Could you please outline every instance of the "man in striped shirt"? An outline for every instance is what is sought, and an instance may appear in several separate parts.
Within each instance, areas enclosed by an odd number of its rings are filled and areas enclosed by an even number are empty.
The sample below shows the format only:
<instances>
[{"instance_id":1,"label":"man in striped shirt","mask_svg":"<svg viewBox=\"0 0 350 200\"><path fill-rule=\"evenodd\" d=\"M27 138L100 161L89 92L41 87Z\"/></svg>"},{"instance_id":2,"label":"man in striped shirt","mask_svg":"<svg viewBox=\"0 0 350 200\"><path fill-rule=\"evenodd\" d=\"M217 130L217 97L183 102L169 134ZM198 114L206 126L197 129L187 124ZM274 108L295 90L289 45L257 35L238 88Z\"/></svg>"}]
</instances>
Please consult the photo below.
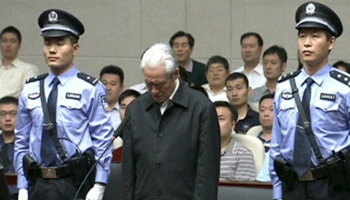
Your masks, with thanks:
<instances>
[{"instance_id":1,"label":"man in striped shirt","mask_svg":"<svg viewBox=\"0 0 350 200\"><path fill-rule=\"evenodd\" d=\"M237 121L238 113L237 109L232 105L227 102L223 101L215 101L214 104L216 108L220 125L221 137L221 153L220 176L220 181L225 180L229 180L233 181L237 180L244 181L254 181L256 177L255 165L253 155L251 151L240 143L232 139L231 134L234 129L235 125Z\"/></svg>"}]
</instances>

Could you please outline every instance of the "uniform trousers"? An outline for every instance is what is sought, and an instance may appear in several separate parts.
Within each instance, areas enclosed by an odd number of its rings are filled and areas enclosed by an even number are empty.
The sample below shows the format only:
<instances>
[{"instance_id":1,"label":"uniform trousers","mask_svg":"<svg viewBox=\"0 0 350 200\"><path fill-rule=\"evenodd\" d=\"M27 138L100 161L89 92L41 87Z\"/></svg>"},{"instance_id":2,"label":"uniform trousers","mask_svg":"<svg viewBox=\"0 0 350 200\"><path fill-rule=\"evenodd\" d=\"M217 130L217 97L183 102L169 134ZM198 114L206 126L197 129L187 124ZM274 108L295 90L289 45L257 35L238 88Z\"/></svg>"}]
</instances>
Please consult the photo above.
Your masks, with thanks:
<instances>
[{"instance_id":1,"label":"uniform trousers","mask_svg":"<svg viewBox=\"0 0 350 200\"><path fill-rule=\"evenodd\" d=\"M34 184L29 187L29 200L45 200L43 199L52 200L73 200L79 186L75 185L72 178L70 177L64 177L66 178L54 179L49 179L37 178ZM86 195L92 186L91 182L87 181L82 188L78 195L77 200L81 200L83 199L85 200Z\"/></svg>"},{"instance_id":2,"label":"uniform trousers","mask_svg":"<svg viewBox=\"0 0 350 200\"><path fill-rule=\"evenodd\" d=\"M283 195L283 200L341 200L350 199L350 193L345 187L337 188L333 188L329 183L328 179L318 179L318 180L307 182L302 182L296 181L293 190L289 190L287 185L283 182L282 181Z\"/></svg>"}]
</instances>

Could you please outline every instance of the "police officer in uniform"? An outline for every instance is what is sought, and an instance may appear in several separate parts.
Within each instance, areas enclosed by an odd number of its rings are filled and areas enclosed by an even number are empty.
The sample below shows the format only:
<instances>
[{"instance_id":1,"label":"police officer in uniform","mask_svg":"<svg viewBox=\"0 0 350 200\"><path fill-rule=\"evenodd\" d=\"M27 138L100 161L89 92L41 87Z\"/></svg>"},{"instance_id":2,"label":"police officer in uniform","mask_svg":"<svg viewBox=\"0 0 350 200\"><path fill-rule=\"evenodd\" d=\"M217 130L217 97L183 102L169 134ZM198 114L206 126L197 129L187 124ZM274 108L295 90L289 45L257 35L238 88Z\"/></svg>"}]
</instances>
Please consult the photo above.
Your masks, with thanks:
<instances>
[{"instance_id":1,"label":"police officer in uniform","mask_svg":"<svg viewBox=\"0 0 350 200\"><path fill-rule=\"evenodd\" d=\"M39 16L38 23L41 29L44 42L44 51L45 59L50 69L49 73L29 79L21 95L15 146L15 166L18 177L19 199L24 200L30 199L71 200L77 195L77 199L101 200L108 180L112 155L112 150L108 145L112 139L113 129L110 120L106 98L107 93L103 85L96 79L79 71L72 61L81 48L78 42L79 36L84 33L84 26L76 17L62 10L51 9L45 11ZM96 159L100 157L93 177L84 184L80 193L76 194L79 186ZM101 153L106 149L105 155Z\"/></svg>"},{"instance_id":2,"label":"police officer in uniform","mask_svg":"<svg viewBox=\"0 0 350 200\"><path fill-rule=\"evenodd\" d=\"M270 166L274 189L274 199L315 199L319 200L350 199L349 184L349 155L348 151L350 143L349 133L350 129L350 76L334 68L328 63L328 56L335 46L337 38L342 34L343 29L341 21L335 12L325 5L317 2L308 2L301 5L296 11L296 28L298 32L298 42L299 52L304 64L302 69L280 78L275 95L275 119L273 129L273 137L271 145L271 157ZM294 79L296 85L292 87Z\"/></svg>"}]
</instances>

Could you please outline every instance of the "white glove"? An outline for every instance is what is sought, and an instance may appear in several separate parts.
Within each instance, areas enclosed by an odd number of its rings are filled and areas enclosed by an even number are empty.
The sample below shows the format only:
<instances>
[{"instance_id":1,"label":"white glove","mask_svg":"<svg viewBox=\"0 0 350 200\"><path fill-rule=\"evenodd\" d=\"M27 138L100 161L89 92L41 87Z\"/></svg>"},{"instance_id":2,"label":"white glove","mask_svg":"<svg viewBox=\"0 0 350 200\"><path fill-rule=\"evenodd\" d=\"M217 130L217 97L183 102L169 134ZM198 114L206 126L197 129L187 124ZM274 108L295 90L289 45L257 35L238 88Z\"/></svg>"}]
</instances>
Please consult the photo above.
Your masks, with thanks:
<instances>
[{"instance_id":1,"label":"white glove","mask_svg":"<svg viewBox=\"0 0 350 200\"><path fill-rule=\"evenodd\" d=\"M19 189L18 196L18 200L28 200L28 193L27 189L21 188L23 189Z\"/></svg>"},{"instance_id":2,"label":"white glove","mask_svg":"<svg viewBox=\"0 0 350 200\"><path fill-rule=\"evenodd\" d=\"M105 190L105 186L104 186L100 184L93 184L95 185L91 188L86 196L86 200L102 200L103 198L103 197Z\"/></svg>"}]
</instances>

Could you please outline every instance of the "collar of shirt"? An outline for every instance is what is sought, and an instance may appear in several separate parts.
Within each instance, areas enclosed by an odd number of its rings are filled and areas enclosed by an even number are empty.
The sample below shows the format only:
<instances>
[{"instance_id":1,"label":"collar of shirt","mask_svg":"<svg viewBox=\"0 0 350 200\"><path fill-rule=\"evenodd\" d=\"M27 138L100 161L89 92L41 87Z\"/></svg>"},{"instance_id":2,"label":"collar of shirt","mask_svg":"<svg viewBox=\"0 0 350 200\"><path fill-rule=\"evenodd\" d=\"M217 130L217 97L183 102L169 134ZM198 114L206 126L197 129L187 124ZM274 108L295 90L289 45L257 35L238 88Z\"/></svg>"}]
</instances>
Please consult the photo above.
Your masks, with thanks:
<instances>
[{"instance_id":1,"label":"collar of shirt","mask_svg":"<svg viewBox=\"0 0 350 200\"><path fill-rule=\"evenodd\" d=\"M78 70L74 65L73 68L63 74L62 74L56 77L59 79L61 85L65 85L65 83L72 78L78 73ZM46 77L45 85L47 86L51 86L49 85L53 82L51 81L57 76L51 72L53 71L50 71L50 72L47 78Z\"/></svg>"},{"instance_id":2,"label":"collar of shirt","mask_svg":"<svg viewBox=\"0 0 350 200\"><path fill-rule=\"evenodd\" d=\"M12 65L7 66L3 65L2 61L1 59L0 66L3 68L8 69L14 67L18 68L17 67L19 66L19 62L20 62L17 57L11 64Z\"/></svg>"},{"instance_id":3,"label":"collar of shirt","mask_svg":"<svg viewBox=\"0 0 350 200\"><path fill-rule=\"evenodd\" d=\"M263 70L263 66L260 62L251 72L248 72L246 71L244 66L243 66L236 70L238 72L244 73L247 74L258 73L256 74L262 75L264 74Z\"/></svg>"},{"instance_id":4,"label":"collar of shirt","mask_svg":"<svg viewBox=\"0 0 350 200\"><path fill-rule=\"evenodd\" d=\"M192 72L193 70L193 61L191 58L190 61L187 66L182 66L185 68L187 72Z\"/></svg>"},{"instance_id":5,"label":"collar of shirt","mask_svg":"<svg viewBox=\"0 0 350 200\"><path fill-rule=\"evenodd\" d=\"M211 89L209 85L209 83L205 84L203 84L202 87L209 93L214 94L212 95L223 93L221 92L226 92L226 87L223 88L223 89L216 93L214 93Z\"/></svg>"},{"instance_id":6,"label":"collar of shirt","mask_svg":"<svg viewBox=\"0 0 350 200\"><path fill-rule=\"evenodd\" d=\"M175 84L175 88L173 92L170 96L169 99L164 102L160 105L160 110L162 114L166 111L165 110L167 107L170 101L171 100L172 100L175 94L179 87L179 79L176 79L175 82L176 86Z\"/></svg>"},{"instance_id":7,"label":"collar of shirt","mask_svg":"<svg viewBox=\"0 0 350 200\"><path fill-rule=\"evenodd\" d=\"M118 102L117 102L111 110L115 110L119 112L120 108L120 106Z\"/></svg>"},{"instance_id":8,"label":"collar of shirt","mask_svg":"<svg viewBox=\"0 0 350 200\"><path fill-rule=\"evenodd\" d=\"M327 65L320 70L320 71L313 75L311 77L315 83L319 86L321 85L324 80L330 72L332 70L332 66L329 64L327 64ZM295 78L300 80L296 81L296 82L301 84L298 86L303 86L306 81L307 78L311 76L306 72L306 71L303 67L300 74L300 75ZM305 86L306 88L306 85Z\"/></svg>"}]
</instances>

